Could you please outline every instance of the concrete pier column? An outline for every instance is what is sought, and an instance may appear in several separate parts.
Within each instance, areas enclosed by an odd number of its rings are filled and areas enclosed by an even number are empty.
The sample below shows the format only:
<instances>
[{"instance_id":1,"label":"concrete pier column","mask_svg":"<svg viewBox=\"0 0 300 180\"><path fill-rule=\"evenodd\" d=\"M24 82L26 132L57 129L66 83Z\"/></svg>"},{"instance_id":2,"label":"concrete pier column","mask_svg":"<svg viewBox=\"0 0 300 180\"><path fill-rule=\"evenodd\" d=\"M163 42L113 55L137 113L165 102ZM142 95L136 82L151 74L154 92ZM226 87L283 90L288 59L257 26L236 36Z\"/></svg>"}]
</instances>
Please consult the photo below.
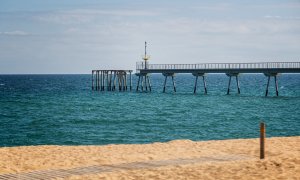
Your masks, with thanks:
<instances>
[{"instance_id":1,"label":"concrete pier column","mask_svg":"<svg viewBox=\"0 0 300 180\"><path fill-rule=\"evenodd\" d=\"M98 79L102 81L99 83L99 84L101 92L102 91L104 91L104 82L105 78L104 71L100 71L99 77L100 76L102 76Z\"/></svg>"},{"instance_id":2,"label":"concrete pier column","mask_svg":"<svg viewBox=\"0 0 300 180\"><path fill-rule=\"evenodd\" d=\"M122 88L124 92L126 89L126 77L125 73L122 73L122 78L123 82L122 80L123 87Z\"/></svg>"},{"instance_id":3,"label":"concrete pier column","mask_svg":"<svg viewBox=\"0 0 300 180\"><path fill-rule=\"evenodd\" d=\"M197 85L198 79L198 74L196 77L194 88L194 94L196 94Z\"/></svg>"},{"instance_id":4,"label":"concrete pier column","mask_svg":"<svg viewBox=\"0 0 300 180\"><path fill-rule=\"evenodd\" d=\"M100 71L97 71L97 76L96 74L97 78L97 91L101 90L100 89Z\"/></svg>"},{"instance_id":5,"label":"concrete pier column","mask_svg":"<svg viewBox=\"0 0 300 180\"><path fill-rule=\"evenodd\" d=\"M109 86L109 91L112 91L112 83L113 77L113 73L114 72L110 71L110 75Z\"/></svg>"},{"instance_id":6,"label":"concrete pier column","mask_svg":"<svg viewBox=\"0 0 300 180\"><path fill-rule=\"evenodd\" d=\"M127 90L127 73L125 71L124 76L125 76L124 78L125 84L124 82L126 92Z\"/></svg>"},{"instance_id":7,"label":"concrete pier column","mask_svg":"<svg viewBox=\"0 0 300 180\"><path fill-rule=\"evenodd\" d=\"M109 89L109 73L110 72L106 71L106 86L107 92Z\"/></svg>"},{"instance_id":8,"label":"concrete pier column","mask_svg":"<svg viewBox=\"0 0 300 180\"><path fill-rule=\"evenodd\" d=\"M96 71L95 74L95 90L98 91L99 86L98 88L99 85L99 81L98 83L99 79L98 81L99 77L99 71Z\"/></svg>"},{"instance_id":9,"label":"concrete pier column","mask_svg":"<svg viewBox=\"0 0 300 180\"><path fill-rule=\"evenodd\" d=\"M151 77L147 76L149 88L150 93L152 90L150 79L150 78Z\"/></svg>"},{"instance_id":10,"label":"concrete pier column","mask_svg":"<svg viewBox=\"0 0 300 180\"><path fill-rule=\"evenodd\" d=\"M92 90L94 90L94 71L92 69Z\"/></svg>"},{"instance_id":11,"label":"concrete pier column","mask_svg":"<svg viewBox=\"0 0 300 180\"><path fill-rule=\"evenodd\" d=\"M238 76L236 76L236 80L238 92L239 95L240 93L240 89Z\"/></svg>"},{"instance_id":12,"label":"concrete pier column","mask_svg":"<svg viewBox=\"0 0 300 180\"><path fill-rule=\"evenodd\" d=\"M231 77L230 75L229 77L229 81L228 86L227 95L229 95L230 91Z\"/></svg>"},{"instance_id":13,"label":"concrete pier column","mask_svg":"<svg viewBox=\"0 0 300 180\"><path fill-rule=\"evenodd\" d=\"M115 91L116 83L116 71L114 71L113 74L113 81L112 90Z\"/></svg>"},{"instance_id":14,"label":"concrete pier column","mask_svg":"<svg viewBox=\"0 0 300 180\"><path fill-rule=\"evenodd\" d=\"M102 71L98 71L98 77L97 78L98 80L97 87L98 85L97 90L101 91L99 90L103 90L101 89L102 85L101 87L102 83Z\"/></svg>"},{"instance_id":15,"label":"concrete pier column","mask_svg":"<svg viewBox=\"0 0 300 180\"><path fill-rule=\"evenodd\" d=\"M207 94L206 80L204 75L203 77L202 75L203 81L203 82L205 94Z\"/></svg>"},{"instance_id":16,"label":"concrete pier column","mask_svg":"<svg viewBox=\"0 0 300 180\"><path fill-rule=\"evenodd\" d=\"M122 77L120 73L118 75L118 81L119 91L123 90L122 89Z\"/></svg>"},{"instance_id":17,"label":"concrete pier column","mask_svg":"<svg viewBox=\"0 0 300 180\"><path fill-rule=\"evenodd\" d=\"M137 92L139 90L140 78L141 78L139 74L138 77L138 78L136 90Z\"/></svg>"},{"instance_id":18,"label":"concrete pier column","mask_svg":"<svg viewBox=\"0 0 300 180\"><path fill-rule=\"evenodd\" d=\"M278 90L278 85L277 76L274 76L275 84L276 92L276 96L278 96L279 95Z\"/></svg>"},{"instance_id":19,"label":"concrete pier column","mask_svg":"<svg viewBox=\"0 0 300 180\"><path fill-rule=\"evenodd\" d=\"M130 82L130 91L132 91L132 72L130 70L130 78L129 76Z\"/></svg>"},{"instance_id":20,"label":"concrete pier column","mask_svg":"<svg viewBox=\"0 0 300 180\"><path fill-rule=\"evenodd\" d=\"M268 96L268 91L270 79L270 76L268 76L268 80L266 89L265 96Z\"/></svg>"},{"instance_id":21,"label":"concrete pier column","mask_svg":"<svg viewBox=\"0 0 300 180\"><path fill-rule=\"evenodd\" d=\"M174 76L170 76L172 77L173 84L174 92L176 92L176 88L175 83Z\"/></svg>"},{"instance_id":22,"label":"concrete pier column","mask_svg":"<svg viewBox=\"0 0 300 180\"><path fill-rule=\"evenodd\" d=\"M144 75L144 78L145 90L148 91L147 79L147 75Z\"/></svg>"},{"instance_id":23,"label":"concrete pier column","mask_svg":"<svg viewBox=\"0 0 300 180\"><path fill-rule=\"evenodd\" d=\"M97 90L97 71L95 71L95 76L94 89Z\"/></svg>"},{"instance_id":24,"label":"concrete pier column","mask_svg":"<svg viewBox=\"0 0 300 180\"><path fill-rule=\"evenodd\" d=\"M104 71L101 71L101 83L100 87L101 91L104 91L104 79L105 81Z\"/></svg>"},{"instance_id":25,"label":"concrete pier column","mask_svg":"<svg viewBox=\"0 0 300 180\"><path fill-rule=\"evenodd\" d=\"M101 71L98 71L98 91L100 91L100 86L101 80L103 79L103 75L102 77L100 75ZM103 72L101 73L103 74Z\"/></svg>"},{"instance_id":26,"label":"concrete pier column","mask_svg":"<svg viewBox=\"0 0 300 180\"><path fill-rule=\"evenodd\" d=\"M165 76L164 86L163 89L163 93L165 93L166 86L167 78L169 76Z\"/></svg>"},{"instance_id":27,"label":"concrete pier column","mask_svg":"<svg viewBox=\"0 0 300 180\"><path fill-rule=\"evenodd\" d=\"M141 90L144 91L144 79L142 75L141 80Z\"/></svg>"}]
</instances>

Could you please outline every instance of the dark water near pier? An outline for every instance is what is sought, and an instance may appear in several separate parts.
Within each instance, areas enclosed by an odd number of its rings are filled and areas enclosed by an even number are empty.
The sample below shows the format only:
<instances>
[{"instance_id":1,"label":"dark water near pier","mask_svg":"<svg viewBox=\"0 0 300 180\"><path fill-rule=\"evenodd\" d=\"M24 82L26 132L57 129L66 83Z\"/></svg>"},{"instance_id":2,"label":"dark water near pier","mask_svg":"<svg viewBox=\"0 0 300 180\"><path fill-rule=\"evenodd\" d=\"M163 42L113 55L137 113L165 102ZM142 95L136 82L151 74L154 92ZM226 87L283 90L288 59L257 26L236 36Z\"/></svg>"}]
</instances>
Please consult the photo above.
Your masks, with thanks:
<instances>
[{"instance_id":1,"label":"dark water near pier","mask_svg":"<svg viewBox=\"0 0 300 180\"><path fill-rule=\"evenodd\" d=\"M233 81L231 95L226 95L228 79L225 75L210 74L207 78L208 95L203 94L202 80L198 82L198 95L193 94L194 77L190 75L180 75L176 76L177 93L172 92L171 81L168 82L167 93L162 94L163 75L152 75L153 93L121 92L91 92L91 75L0 75L0 146L39 145L43 144L74 145L138 143L163 142L176 139L206 140L215 139L248 138L258 137L260 121L265 121L267 125L267 136L300 136L300 74L284 74L279 77L279 91L280 97L275 97L274 83L273 78L270 85L270 97L264 97L267 79L264 75L257 74L253 75L245 74L240 77L241 95L236 94L235 80Z\"/></svg>"}]
</instances>

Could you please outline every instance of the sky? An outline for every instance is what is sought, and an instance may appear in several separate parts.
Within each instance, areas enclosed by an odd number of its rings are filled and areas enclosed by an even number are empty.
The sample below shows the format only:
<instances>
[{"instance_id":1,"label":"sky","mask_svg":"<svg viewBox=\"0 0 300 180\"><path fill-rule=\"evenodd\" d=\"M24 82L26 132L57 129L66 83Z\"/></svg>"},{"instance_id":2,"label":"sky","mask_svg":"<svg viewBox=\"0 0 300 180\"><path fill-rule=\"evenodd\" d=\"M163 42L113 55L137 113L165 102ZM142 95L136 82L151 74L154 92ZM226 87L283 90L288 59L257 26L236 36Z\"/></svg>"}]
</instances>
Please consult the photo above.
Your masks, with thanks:
<instances>
[{"instance_id":1,"label":"sky","mask_svg":"<svg viewBox=\"0 0 300 180\"><path fill-rule=\"evenodd\" d=\"M141 61L144 50L144 41L148 42L148 53L151 57L148 63L159 64L172 63L176 64L191 63L261 62L294 61L300 61L300 0L241 0L213 0L209 1L195 0L153 0L149 1L135 0L10 0L0 0L0 74L88 74L93 69L135 69L136 62Z\"/></svg>"}]
</instances>

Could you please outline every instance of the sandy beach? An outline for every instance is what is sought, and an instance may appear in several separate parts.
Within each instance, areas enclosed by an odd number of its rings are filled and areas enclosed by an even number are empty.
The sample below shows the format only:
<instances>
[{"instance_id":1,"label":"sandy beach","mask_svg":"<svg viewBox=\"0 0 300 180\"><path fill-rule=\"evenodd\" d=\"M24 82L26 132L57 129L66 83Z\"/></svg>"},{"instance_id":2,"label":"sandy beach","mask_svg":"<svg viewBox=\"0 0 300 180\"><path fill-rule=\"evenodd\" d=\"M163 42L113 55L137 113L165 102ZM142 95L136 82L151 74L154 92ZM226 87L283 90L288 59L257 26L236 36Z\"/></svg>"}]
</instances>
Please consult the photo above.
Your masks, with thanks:
<instances>
[{"instance_id":1,"label":"sandy beach","mask_svg":"<svg viewBox=\"0 0 300 180\"><path fill-rule=\"evenodd\" d=\"M300 136L295 137L279 137L266 139L266 157L263 161L259 159L259 139L246 139L203 141L196 142L188 140L177 140L164 143L158 143L139 145L116 145L94 146L38 146L4 147L0 148L0 179L6 179L18 177L21 179L26 177L41 176L46 179L156 179L300 179Z\"/></svg>"}]
</instances>

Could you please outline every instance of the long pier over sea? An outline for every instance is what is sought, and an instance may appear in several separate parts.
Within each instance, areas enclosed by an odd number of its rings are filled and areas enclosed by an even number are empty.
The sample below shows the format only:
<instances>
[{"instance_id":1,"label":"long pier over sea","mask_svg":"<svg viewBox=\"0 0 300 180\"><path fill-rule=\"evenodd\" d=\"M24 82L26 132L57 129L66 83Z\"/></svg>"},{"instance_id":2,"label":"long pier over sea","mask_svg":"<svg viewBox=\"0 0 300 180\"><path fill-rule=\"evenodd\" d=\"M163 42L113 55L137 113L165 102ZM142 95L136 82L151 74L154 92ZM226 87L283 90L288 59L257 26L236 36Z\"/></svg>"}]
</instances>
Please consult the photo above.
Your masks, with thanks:
<instances>
[{"instance_id":1,"label":"long pier over sea","mask_svg":"<svg viewBox=\"0 0 300 180\"><path fill-rule=\"evenodd\" d=\"M139 90L140 82L141 80L141 88L143 91L145 84L146 90L151 88L151 84L146 82L150 82L149 78L149 74L154 73L162 73L162 75L166 77L163 86L163 93L166 89L166 83L169 76L172 79L174 92L176 92L175 79L175 74L182 73L190 73L195 76L194 94L197 90L198 77L202 77L204 90L205 95L207 93L206 80L205 76L209 73L222 73L226 74L229 78L227 92L228 95L230 93L230 89L232 77L235 77L237 86L238 94L240 94L239 76L242 73L263 73L267 78L267 85L266 89L265 96L267 96L271 77L274 77L276 90L276 94L278 97L278 81L277 76L283 73L300 73L300 62L269 62L247 63L213 63L191 64L149 64L145 61L146 62L138 62L136 66L137 73L136 74L139 78L137 85L137 91ZM145 81L142 80L145 79Z\"/></svg>"},{"instance_id":2,"label":"long pier over sea","mask_svg":"<svg viewBox=\"0 0 300 180\"><path fill-rule=\"evenodd\" d=\"M163 86L163 92L166 92L166 83L169 76L172 80L174 92L176 92L175 75L181 73L190 73L195 77L194 92L196 95L199 76L203 81L204 93L207 94L206 77L208 73L225 73L229 78L227 92L227 94L230 94L230 89L232 78L235 78L238 92L236 93L240 94L240 88L239 77L241 73L263 73L267 78L267 84L265 96L268 96L270 80L272 76L275 82L276 96L279 96L278 87L278 81L277 76L283 73L300 73L300 62L268 62L246 63L211 63L189 64L149 64L148 60L151 57L147 55L147 42L145 42L145 53L142 59L145 61L136 62L136 74L138 77L136 91L151 91L152 87L151 88L150 74L155 73L161 73L165 78ZM106 89L113 92L116 88L116 81L118 81L119 91L123 91L127 90L128 72L129 74L129 86L131 91L132 89L132 70L92 70L92 89L103 91Z\"/></svg>"},{"instance_id":3,"label":"long pier over sea","mask_svg":"<svg viewBox=\"0 0 300 180\"><path fill-rule=\"evenodd\" d=\"M278 88L278 81L277 76L283 73L300 73L300 62L269 62L247 63L213 63L191 64L150 64L146 61L136 63L136 74L138 77L136 91L151 91L152 87L151 88L150 74L155 73L161 73L165 78L163 86L163 92L166 92L166 85L168 77L170 77L173 83L174 93L176 90L175 75L181 73L191 73L195 78L195 82L193 92L196 94L199 76L203 82L204 93L207 94L206 79L207 74L212 73L225 73L229 78L227 92L227 94L230 94L230 89L232 78L235 78L238 92L236 93L240 94L239 76L243 73L263 73L267 78L267 85L265 95L267 97L271 77L274 78L276 93L277 97L279 95ZM92 70L92 89L102 91L106 90L113 91L118 87L119 91L126 91L128 86L131 91L132 89L132 70ZM129 78L129 84L127 83Z\"/></svg>"}]
</instances>

